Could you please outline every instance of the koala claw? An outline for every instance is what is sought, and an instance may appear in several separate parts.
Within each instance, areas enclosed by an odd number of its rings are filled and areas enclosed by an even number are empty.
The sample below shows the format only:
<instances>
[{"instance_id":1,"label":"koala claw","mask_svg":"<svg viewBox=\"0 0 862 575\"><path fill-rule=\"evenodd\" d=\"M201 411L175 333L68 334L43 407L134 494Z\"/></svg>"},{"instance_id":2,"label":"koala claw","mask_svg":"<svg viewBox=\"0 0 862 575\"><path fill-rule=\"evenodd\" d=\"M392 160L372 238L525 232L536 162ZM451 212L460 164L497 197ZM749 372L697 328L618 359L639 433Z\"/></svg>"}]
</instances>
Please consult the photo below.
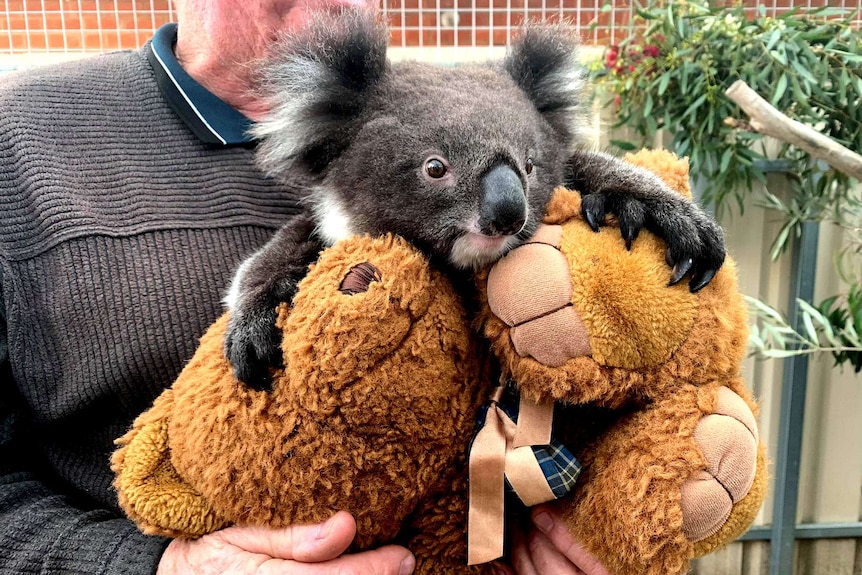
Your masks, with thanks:
<instances>
[{"instance_id":1,"label":"koala claw","mask_svg":"<svg viewBox=\"0 0 862 575\"><path fill-rule=\"evenodd\" d=\"M689 271L693 264L693 260L689 257L678 262L673 266L672 275L668 285L673 286L680 282Z\"/></svg>"},{"instance_id":2,"label":"koala claw","mask_svg":"<svg viewBox=\"0 0 862 575\"><path fill-rule=\"evenodd\" d=\"M716 269L708 269L696 272L692 277L689 285L691 293L695 293L710 283L714 277L718 270Z\"/></svg>"},{"instance_id":3,"label":"koala claw","mask_svg":"<svg viewBox=\"0 0 862 575\"><path fill-rule=\"evenodd\" d=\"M621 233L628 250L642 229L646 228L666 241L668 248L667 262L673 269L669 285L676 285L688 274L690 292L697 292L709 283L723 264L726 253L723 235L719 226L701 211L695 204L679 198L672 202L644 199L625 194L601 192L582 195L582 213L586 221L594 231L598 231L608 213L613 213L617 216Z\"/></svg>"},{"instance_id":4,"label":"koala claw","mask_svg":"<svg viewBox=\"0 0 862 575\"><path fill-rule=\"evenodd\" d=\"M270 367L283 365L280 342L281 334L276 325L276 309L262 309L249 312L234 311L231 316L225 338L225 355L232 365L235 377L241 382L258 391L272 391L272 383Z\"/></svg>"},{"instance_id":5,"label":"koala claw","mask_svg":"<svg viewBox=\"0 0 862 575\"><path fill-rule=\"evenodd\" d=\"M582 197L582 212L585 219L588 224L594 232L598 232L603 221L607 213L605 206L605 194L591 194Z\"/></svg>"}]
</instances>

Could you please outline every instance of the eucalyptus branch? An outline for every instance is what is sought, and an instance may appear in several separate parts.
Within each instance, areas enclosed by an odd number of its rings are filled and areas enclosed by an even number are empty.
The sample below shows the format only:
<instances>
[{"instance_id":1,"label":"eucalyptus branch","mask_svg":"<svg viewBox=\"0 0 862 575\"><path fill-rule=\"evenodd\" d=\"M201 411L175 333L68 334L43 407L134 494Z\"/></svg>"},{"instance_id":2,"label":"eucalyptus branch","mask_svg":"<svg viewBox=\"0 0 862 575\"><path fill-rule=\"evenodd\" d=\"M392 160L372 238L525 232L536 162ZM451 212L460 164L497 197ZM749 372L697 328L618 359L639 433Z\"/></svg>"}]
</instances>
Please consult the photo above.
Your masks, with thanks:
<instances>
[{"instance_id":1,"label":"eucalyptus branch","mask_svg":"<svg viewBox=\"0 0 862 575\"><path fill-rule=\"evenodd\" d=\"M776 109L749 87L745 81L739 79L724 93L750 116L750 126L757 132L791 144L807 152L813 157L824 161L843 173L862 181L862 156L841 145L811 128L786 116Z\"/></svg>"}]
</instances>

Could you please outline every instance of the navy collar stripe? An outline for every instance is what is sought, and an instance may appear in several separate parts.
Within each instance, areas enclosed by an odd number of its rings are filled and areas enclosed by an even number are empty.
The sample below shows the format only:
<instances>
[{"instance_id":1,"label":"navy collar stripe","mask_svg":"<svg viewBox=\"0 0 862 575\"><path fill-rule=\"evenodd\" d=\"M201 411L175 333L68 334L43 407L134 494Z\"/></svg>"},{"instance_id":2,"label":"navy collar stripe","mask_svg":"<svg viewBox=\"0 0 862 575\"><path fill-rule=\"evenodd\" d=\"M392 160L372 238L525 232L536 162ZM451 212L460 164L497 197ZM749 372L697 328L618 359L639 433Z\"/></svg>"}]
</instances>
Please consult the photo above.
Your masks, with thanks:
<instances>
[{"instance_id":1,"label":"navy collar stripe","mask_svg":"<svg viewBox=\"0 0 862 575\"><path fill-rule=\"evenodd\" d=\"M150 42L145 48L145 53L153 68L160 89L168 104L194 134L204 143L224 146L248 144L254 141L248 134L252 121L212 93L190 76L177 61L173 51L177 33L177 23L169 23L158 29Z\"/></svg>"},{"instance_id":2,"label":"navy collar stripe","mask_svg":"<svg viewBox=\"0 0 862 575\"><path fill-rule=\"evenodd\" d=\"M174 84L176 88L203 124L219 139L222 144L227 144L227 142L206 120L206 119L195 106L188 96L183 90L181 85L176 80L171 73L170 69L165 64L163 60L159 56L158 52L154 50L154 55L164 69L168 76Z\"/></svg>"}]
</instances>

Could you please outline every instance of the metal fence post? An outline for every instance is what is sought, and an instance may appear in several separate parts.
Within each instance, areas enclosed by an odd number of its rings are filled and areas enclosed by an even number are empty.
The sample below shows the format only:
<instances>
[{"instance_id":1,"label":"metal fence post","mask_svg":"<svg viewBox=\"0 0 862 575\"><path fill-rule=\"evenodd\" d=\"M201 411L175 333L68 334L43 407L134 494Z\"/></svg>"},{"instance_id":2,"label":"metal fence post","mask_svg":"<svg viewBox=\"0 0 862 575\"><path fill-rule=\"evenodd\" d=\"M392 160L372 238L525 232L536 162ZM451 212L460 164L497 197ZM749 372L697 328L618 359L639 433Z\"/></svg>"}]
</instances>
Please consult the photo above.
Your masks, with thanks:
<instances>
[{"instance_id":1,"label":"metal fence post","mask_svg":"<svg viewBox=\"0 0 862 575\"><path fill-rule=\"evenodd\" d=\"M772 531L770 550L770 575L793 575L795 535L803 425L807 384L808 355L799 355L786 359L782 381L781 408L779 422L778 445L775 467L775 483ZM792 282L790 290L789 323L798 331L803 330L798 314L796 300L801 299L811 303L813 299L819 229L817 222L807 222L802 225L801 235L793 250L791 268Z\"/></svg>"}]
</instances>

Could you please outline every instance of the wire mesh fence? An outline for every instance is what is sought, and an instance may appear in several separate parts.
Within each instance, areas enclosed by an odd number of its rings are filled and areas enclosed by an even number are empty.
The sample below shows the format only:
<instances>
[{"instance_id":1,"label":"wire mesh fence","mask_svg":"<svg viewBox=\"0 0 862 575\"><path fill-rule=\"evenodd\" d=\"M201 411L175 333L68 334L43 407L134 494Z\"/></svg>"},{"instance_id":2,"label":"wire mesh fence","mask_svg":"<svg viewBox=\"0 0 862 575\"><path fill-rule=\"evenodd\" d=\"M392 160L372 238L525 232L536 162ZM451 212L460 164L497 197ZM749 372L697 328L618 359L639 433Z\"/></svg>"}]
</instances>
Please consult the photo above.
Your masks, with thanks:
<instances>
[{"instance_id":1,"label":"wire mesh fence","mask_svg":"<svg viewBox=\"0 0 862 575\"><path fill-rule=\"evenodd\" d=\"M613 44L630 23L634 9L632 2L610 2L606 0L381 0L381 7L392 29L392 45L400 47L476 47L505 45L515 31L526 21L565 19L575 26L586 43ZM3 0L0 12L0 54L101 52L142 46L157 28L175 18L175 11L171 0ZM749 1L745 4L752 6L763 5L769 15L797 6L810 8L827 5L848 10L862 10L862 0L832 0L818 2L795 0Z\"/></svg>"}]
</instances>

